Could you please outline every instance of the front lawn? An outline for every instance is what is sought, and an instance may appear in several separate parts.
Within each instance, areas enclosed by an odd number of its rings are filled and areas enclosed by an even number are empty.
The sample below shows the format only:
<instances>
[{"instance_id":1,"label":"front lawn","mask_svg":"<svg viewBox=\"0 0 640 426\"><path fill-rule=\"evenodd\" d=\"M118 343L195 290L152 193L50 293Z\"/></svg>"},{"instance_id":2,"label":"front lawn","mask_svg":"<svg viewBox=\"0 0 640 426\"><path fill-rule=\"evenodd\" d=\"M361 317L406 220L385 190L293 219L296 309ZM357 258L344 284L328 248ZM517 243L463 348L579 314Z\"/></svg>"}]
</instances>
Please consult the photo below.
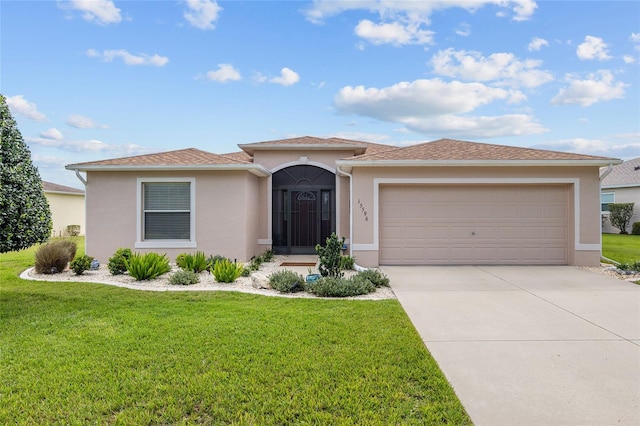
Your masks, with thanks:
<instances>
[{"instance_id":1,"label":"front lawn","mask_svg":"<svg viewBox=\"0 0 640 426\"><path fill-rule=\"evenodd\" d=\"M602 234L602 253L604 257L614 260L620 263L632 263L636 261L640 261L640 235Z\"/></svg>"},{"instance_id":2,"label":"front lawn","mask_svg":"<svg viewBox=\"0 0 640 426\"><path fill-rule=\"evenodd\" d=\"M0 424L83 424L87 423L156 424L206 423L227 424L470 424L467 414L396 300L374 301L290 299L223 292L145 292L94 284L21 281L16 275L33 262L33 251L0 254Z\"/></svg>"}]
</instances>

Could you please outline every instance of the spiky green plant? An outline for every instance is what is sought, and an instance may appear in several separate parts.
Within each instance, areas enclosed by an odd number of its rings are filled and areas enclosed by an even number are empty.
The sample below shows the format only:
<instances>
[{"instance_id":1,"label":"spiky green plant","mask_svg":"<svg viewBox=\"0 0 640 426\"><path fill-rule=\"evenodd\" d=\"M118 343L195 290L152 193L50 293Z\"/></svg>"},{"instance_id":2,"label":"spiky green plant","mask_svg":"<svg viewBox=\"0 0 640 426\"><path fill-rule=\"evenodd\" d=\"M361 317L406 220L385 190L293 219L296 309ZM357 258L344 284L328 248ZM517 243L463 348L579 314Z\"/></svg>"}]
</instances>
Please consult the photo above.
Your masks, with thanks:
<instances>
[{"instance_id":1,"label":"spiky green plant","mask_svg":"<svg viewBox=\"0 0 640 426\"><path fill-rule=\"evenodd\" d=\"M149 280L157 277L171 270L167 256L152 252L141 254L136 253L132 254L131 258L125 261L126 266L130 276L134 277L137 281Z\"/></svg>"},{"instance_id":2,"label":"spiky green plant","mask_svg":"<svg viewBox=\"0 0 640 426\"><path fill-rule=\"evenodd\" d=\"M234 282L237 278L241 276L244 269L244 267L242 264L231 262L227 259L223 259L216 262L213 268L213 274L217 282L230 283Z\"/></svg>"}]
</instances>

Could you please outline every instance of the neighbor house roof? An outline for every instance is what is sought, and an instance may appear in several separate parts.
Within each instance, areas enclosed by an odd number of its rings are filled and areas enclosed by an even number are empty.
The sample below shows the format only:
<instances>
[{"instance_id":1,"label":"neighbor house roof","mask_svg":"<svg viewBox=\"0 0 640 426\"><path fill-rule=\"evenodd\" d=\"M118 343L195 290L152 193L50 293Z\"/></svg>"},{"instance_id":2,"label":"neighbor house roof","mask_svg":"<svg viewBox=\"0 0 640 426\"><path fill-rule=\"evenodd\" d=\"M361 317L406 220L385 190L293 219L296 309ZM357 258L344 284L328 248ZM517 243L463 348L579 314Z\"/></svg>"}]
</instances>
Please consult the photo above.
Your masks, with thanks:
<instances>
[{"instance_id":1,"label":"neighbor house roof","mask_svg":"<svg viewBox=\"0 0 640 426\"><path fill-rule=\"evenodd\" d=\"M196 169L207 170L221 169L228 170L247 170L259 175L269 175L268 171L261 166L227 155L220 155L193 148L184 149L166 152L118 158L66 165L66 169L81 171L114 171L137 170L182 170L187 169L192 170Z\"/></svg>"},{"instance_id":2,"label":"neighbor house roof","mask_svg":"<svg viewBox=\"0 0 640 426\"><path fill-rule=\"evenodd\" d=\"M348 159L338 161L338 164L349 167L358 166L380 166L457 165L476 166L495 165L596 165L619 164L621 160L610 158L545 150L445 139L372 153L368 153Z\"/></svg>"},{"instance_id":3,"label":"neighbor house roof","mask_svg":"<svg viewBox=\"0 0 640 426\"><path fill-rule=\"evenodd\" d=\"M255 151L268 150L290 150L294 149L315 150L325 150L329 149L340 150L351 150L356 152L356 154L363 154L372 150L376 152L381 149L391 149L395 147L388 145L383 145L365 142L339 138L322 138L307 136L301 137L269 141L247 144L240 144L239 147L248 154L253 155Z\"/></svg>"},{"instance_id":4,"label":"neighbor house roof","mask_svg":"<svg viewBox=\"0 0 640 426\"><path fill-rule=\"evenodd\" d=\"M58 193L65 194L80 195L84 195L85 193L84 191L79 189L50 182L42 181L44 191L47 193Z\"/></svg>"},{"instance_id":5,"label":"neighbor house roof","mask_svg":"<svg viewBox=\"0 0 640 426\"><path fill-rule=\"evenodd\" d=\"M640 187L640 157L626 161L613 167L611 171L602 181L602 188L623 187Z\"/></svg>"}]
</instances>

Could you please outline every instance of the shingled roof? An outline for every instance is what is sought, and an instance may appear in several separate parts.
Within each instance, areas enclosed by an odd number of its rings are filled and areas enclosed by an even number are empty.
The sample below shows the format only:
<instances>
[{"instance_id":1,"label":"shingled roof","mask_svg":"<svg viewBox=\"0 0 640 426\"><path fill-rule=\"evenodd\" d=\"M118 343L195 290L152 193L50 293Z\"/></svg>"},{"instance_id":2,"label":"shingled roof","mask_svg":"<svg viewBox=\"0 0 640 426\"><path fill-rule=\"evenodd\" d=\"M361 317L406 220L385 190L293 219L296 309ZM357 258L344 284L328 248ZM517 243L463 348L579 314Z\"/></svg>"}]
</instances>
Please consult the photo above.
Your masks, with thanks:
<instances>
[{"instance_id":1,"label":"shingled roof","mask_svg":"<svg viewBox=\"0 0 640 426\"><path fill-rule=\"evenodd\" d=\"M307 136L294 138L275 140L246 144L240 144L239 147L244 151L251 155L256 151L263 150L289 150L294 149L317 150L325 150L329 149L340 150L352 150L359 154L364 154L365 152L378 151L382 149L390 149L394 146L377 144L360 141L338 138L322 138Z\"/></svg>"},{"instance_id":2,"label":"shingled roof","mask_svg":"<svg viewBox=\"0 0 640 426\"><path fill-rule=\"evenodd\" d=\"M419 161L435 162L458 161L472 162L493 161L497 162L504 161L520 161L524 162L531 161L590 161L609 163L612 159L614 163L620 161L611 158L544 150L516 147L447 139L441 139L436 141L387 150L370 154L368 153L343 161L347 162L370 163L392 162L396 163L406 161L414 162Z\"/></svg>"},{"instance_id":3,"label":"shingled roof","mask_svg":"<svg viewBox=\"0 0 640 426\"><path fill-rule=\"evenodd\" d=\"M44 192L61 193L79 195L84 195L85 191L75 188L54 183L46 181L42 181Z\"/></svg>"},{"instance_id":4,"label":"shingled roof","mask_svg":"<svg viewBox=\"0 0 640 426\"><path fill-rule=\"evenodd\" d=\"M640 157L626 161L613 167L611 171L602 181L602 187L604 188L611 187L640 186Z\"/></svg>"},{"instance_id":5,"label":"shingled roof","mask_svg":"<svg viewBox=\"0 0 640 426\"><path fill-rule=\"evenodd\" d=\"M193 148L184 149L165 152L110 159L81 163L70 165L71 166L170 166L175 166L182 165L186 166L199 165L243 164L247 162L241 160L208 152Z\"/></svg>"}]
</instances>

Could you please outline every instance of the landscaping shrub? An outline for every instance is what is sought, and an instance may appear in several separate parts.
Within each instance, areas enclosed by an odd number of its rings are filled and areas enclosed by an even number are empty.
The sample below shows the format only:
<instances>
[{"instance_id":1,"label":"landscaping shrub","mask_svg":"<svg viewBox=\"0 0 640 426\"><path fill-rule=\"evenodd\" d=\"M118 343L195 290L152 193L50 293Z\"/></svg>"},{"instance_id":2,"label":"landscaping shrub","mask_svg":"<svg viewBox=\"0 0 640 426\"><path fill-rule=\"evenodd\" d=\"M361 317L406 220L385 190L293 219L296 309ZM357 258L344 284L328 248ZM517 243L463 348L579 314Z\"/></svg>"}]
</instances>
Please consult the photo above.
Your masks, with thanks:
<instances>
[{"instance_id":1,"label":"landscaping shrub","mask_svg":"<svg viewBox=\"0 0 640 426\"><path fill-rule=\"evenodd\" d=\"M126 262L130 259L132 255L132 251L127 248L118 248L114 254L108 261L108 269L112 275L117 275L124 274L127 270Z\"/></svg>"},{"instance_id":2,"label":"landscaping shrub","mask_svg":"<svg viewBox=\"0 0 640 426\"><path fill-rule=\"evenodd\" d=\"M340 268L343 270L351 270L354 268L355 260L352 256L348 255L346 256L341 256L340 261Z\"/></svg>"},{"instance_id":3,"label":"landscaping shrub","mask_svg":"<svg viewBox=\"0 0 640 426\"><path fill-rule=\"evenodd\" d=\"M613 203L609 205L609 220L612 226L616 227L620 230L619 234L628 234L627 229L629 223L633 215L634 203Z\"/></svg>"},{"instance_id":4,"label":"landscaping shrub","mask_svg":"<svg viewBox=\"0 0 640 426\"><path fill-rule=\"evenodd\" d=\"M371 293L371 292L375 291L375 286L367 279L357 275L355 275L348 279L340 277L324 277L314 282L306 283L306 290L309 292L321 297L348 297Z\"/></svg>"},{"instance_id":5,"label":"landscaping shrub","mask_svg":"<svg viewBox=\"0 0 640 426\"><path fill-rule=\"evenodd\" d=\"M170 284L177 285L191 285L200 282L200 277L198 273L188 270L179 270L172 275L169 279Z\"/></svg>"},{"instance_id":6,"label":"landscaping shrub","mask_svg":"<svg viewBox=\"0 0 640 426\"><path fill-rule=\"evenodd\" d=\"M85 271L90 269L94 258L90 256L86 255L76 257L70 264L70 267L76 275L82 275Z\"/></svg>"},{"instance_id":7,"label":"landscaping shrub","mask_svg":"<svg viewBox=\"0 0 640 426\"><path fill-rule=\"evenodd\" d=\"M186 271L191 271L197 273L207 270L210 266L209 260L206 257L205 253L197 250L195 254L186 253L180 254L176 257L176 262L177 266Z\"/></svg>"},{"instance_id":8,"label":"landscaping shrub","mask_svg":"<svg viewBox=\"0 0 640 426\"><path fill-rule=\"evenodd\" d=\"M389 278L384 274L377 270L373 269L365 269L367 270L360 271L357 275L362 277L368 280L376 287L383 287L381 286L388 287L389 285Z\"/></svg>"},{"instance_id":9,"label":"landscaping shrub","mask_svg":"<svg viewBox=\"0 0 640 426\"><path fill-rule=\"evenodd\" d=\"M153 279L171 270L168 258L164 255L160 255L154 252L151 252L143 254L134 253L125 263L130 276L134 277L138 281Z\"/></svg>"},{"instance_id":10,"label":"landscaping shrub","mask_svg":"<svg viewBox=\"0 0 640 426\"><path fill-rule=\"evenodd\" d=\"M242 264L234 263L225 258L216 262L213 268L213 274L217 282L229 283L233 282L243 273L244 267Z\"/></svg>"},{"instance_id":11,"label":"landscaping shrub","mask_svg":"<svg viewBox=\"0 0 640 426\"><path fill-rule=\"evenodd\" d=\"M207 269L209 272L213 273L213 269L216 263L225 259L231 262L231 259L229 259L223 256L219 255L212 255L207 259L209 266Z\"/></svg>"},{"instance_id":12,"label":"landscaping shrub","mask_svg":"<svg viewBox=\"0 0 640 426\"><path fill-rule=\"evenodd\" d=\"M640 235L640 222L634 222L632 226L632 229L631 234L634 235Z\"/></svg>"},{"instance_id":13,"label":"landscaping shrub","mask_svg":"<svg viewBox=\"0 0 640 426\"><path fill-rule=\"evenodd\" d=\"M71 236L78 236L80 233L80 225L68 225L66 228L66 235Z\"/></svg>"},{"instance_id":14,"label":"landscaping shrub","mask_svg":"<svg viewBox=\"0 0 640 426\"><path fill-rule=\"evenodd\" d=\"M315 248L317 254L318 254L320 262L319 267L320 274L324 277L341 277L344 275L341 271L341 251L345 238L339 239L334 231L326 240L326 244L324 247L318 244Z\"/></svg>"},{"instance_id":15,"label":"landscaping shrub","mask_svg":"<svg viewBox=\"0 0 640 426\"><path fill-rule=\"evenodd\" d=\"M70 251L70 245L65 240L47 243L39 247L35 254L35 269L37 273L44 274L50 274L61 273L66 267L69 261Z\"/></svg>"},{"instance_id":16,"label":"landscaping shrub","mask_svg":"<svg viewBox=\"0 0 640 426\"><path fill-rule=\"evenodd\" d=\"M269 282L272 288L282 293L290 293L302 291L304 290L304 277L296 272L289 270L281 270L275 272L269 276Z\"/></svg>"},{"instance_id":17,"label":"landscaping shrub","mask_svg":"<svg viewBox=\"0 0 640 426\"><path fill-rule=\"evenodd\" d=\"M77 250L77 245L75 242L68 239L65 239L61 240L52 242L58 244L67 252L67 261L69 262L73 260L75 258Z\"/></svg>"},{"instance_id":18,"label":"landscaping shrub","mask_svg":"<svg viewBox=\"0 0 640 426\"><path fill-rule=\"evenodd\" d=\"M274 254L272 249L266 249L262 256L264 262L270 262L273 258Z\"/></svg>"}]
</instances>

